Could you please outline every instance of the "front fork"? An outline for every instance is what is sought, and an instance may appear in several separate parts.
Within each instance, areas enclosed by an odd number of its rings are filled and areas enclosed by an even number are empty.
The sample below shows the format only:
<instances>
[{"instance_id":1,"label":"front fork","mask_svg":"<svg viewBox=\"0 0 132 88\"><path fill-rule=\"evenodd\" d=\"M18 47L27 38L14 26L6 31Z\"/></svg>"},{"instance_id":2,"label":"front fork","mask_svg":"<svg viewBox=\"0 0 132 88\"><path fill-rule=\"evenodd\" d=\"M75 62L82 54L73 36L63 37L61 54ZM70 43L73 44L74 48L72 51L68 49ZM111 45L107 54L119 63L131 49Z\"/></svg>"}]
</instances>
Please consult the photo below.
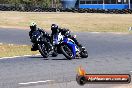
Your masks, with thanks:
<instances>
[{"instance_id":1,"label":"front fork","mask_svg":"<svg viewBox=\"0 0 132 88\"><path fill-rule=\"evenodd\" d=\"M66 44L68 44L68 47L69 45L72 49L73 56L75 59L76 53L76 45L70 42Z\"/></svg>"}]
</instances>

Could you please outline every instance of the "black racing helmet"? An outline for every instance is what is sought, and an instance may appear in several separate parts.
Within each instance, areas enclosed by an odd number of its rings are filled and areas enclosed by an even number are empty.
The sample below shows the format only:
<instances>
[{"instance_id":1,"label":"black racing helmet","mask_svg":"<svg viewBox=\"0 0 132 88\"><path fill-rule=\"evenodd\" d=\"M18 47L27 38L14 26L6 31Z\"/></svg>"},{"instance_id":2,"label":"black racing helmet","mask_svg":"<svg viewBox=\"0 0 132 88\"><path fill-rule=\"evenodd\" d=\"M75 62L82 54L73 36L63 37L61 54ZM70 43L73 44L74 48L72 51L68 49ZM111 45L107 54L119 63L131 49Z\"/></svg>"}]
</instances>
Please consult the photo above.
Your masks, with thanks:
<instances>
[{"instance_id":1,"label":"black racing helmet","mask_svg":"<svg viewBox=\"0 0 132 88\"><path fill-rule=\"evenodd\" d=\"M51 26L51 30L57 30L58 29L58 25L56 24L52 24Z\"/></svg>"},{"instance_id":2,"label":"black racing helmet","mask_svg":"<svg viewBox=\"0 0 132 88\"><path fill-rule=\"evenodd\" d=\"M53 24L52 23L51 28L53 34L58 33L58 25L57 24Z\"/></svg>"},{"instance_id":3,"label":"black racing helmet","mask_svg":"<svg viewBox=\"0 0 132 88\"><path fill-rule=\"evenodd\" d=\"M37 24L35 22L31 22L30 27L31 30L34 31L37 29Z\"/></svg>"}]
</instances>

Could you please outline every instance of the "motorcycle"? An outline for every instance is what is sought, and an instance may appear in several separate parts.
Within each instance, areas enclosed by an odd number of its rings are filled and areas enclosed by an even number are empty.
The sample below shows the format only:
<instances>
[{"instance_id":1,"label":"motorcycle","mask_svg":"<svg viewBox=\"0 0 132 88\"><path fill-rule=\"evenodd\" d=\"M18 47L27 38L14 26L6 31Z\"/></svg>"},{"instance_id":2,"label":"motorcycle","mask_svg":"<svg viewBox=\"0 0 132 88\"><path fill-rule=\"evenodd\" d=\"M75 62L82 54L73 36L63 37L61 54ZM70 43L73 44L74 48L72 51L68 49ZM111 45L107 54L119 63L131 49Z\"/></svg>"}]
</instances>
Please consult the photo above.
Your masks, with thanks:
<instances>
[{"instance_id":1,"label":"motorcycle","mask_svg":"<svg viewBox=\"0 0 132 88\"><path fill-rule=\"evenodd\" d=\"M47 58L49 55L49 51L50 53L48 43L47 44L47 39L43 37L43 34L38 31L35 31L32 33L31 42L37 44L37 48L42 56L45 58Z\"/></svg>"},{"instance_id":2,"label":"motorcycle","mask_svg":"<svg viewBox=\"0 0 132 88\"><path fill-rule=\"evenodd\" d=\"M65 36L62 36L60 32L57 37L57 35L53 36L54 40L53 39L53 43L55 47L54 48L54 52L52 56L56 56L59 54L57 53L62 54L66 57L66 58L70 60L78 57L85 58L89 57L88 56L88 53L85 48L86 47L78 47L73 40Z\"/></svg>"}]
</instances>

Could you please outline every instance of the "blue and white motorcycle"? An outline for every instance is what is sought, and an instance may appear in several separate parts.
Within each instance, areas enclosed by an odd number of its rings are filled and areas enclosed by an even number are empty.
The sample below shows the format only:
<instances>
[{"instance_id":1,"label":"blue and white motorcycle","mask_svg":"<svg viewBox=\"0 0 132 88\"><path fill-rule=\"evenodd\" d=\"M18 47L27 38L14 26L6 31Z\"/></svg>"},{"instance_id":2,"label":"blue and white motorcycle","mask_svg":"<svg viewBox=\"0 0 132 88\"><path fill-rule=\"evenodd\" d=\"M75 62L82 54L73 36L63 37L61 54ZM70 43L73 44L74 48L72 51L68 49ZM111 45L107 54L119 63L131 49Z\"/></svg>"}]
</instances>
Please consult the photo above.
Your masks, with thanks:
<instances>
[{"instance_id":1,"label":"blue and white motorcycle","mask_svg":"<svg viewBox=\"0 0 132 88\"><path fill-rule=\"evenodd\" d=\"M85 48L86 47L78 47L73 40L65 36L61 35L61 33L57 34L59 35L54 35L53 38L54 51L52 55L53 57L54 55L54 57L58 55L59 54L57 53L62 54L68 59L71 60L72 59L81 57L82 58L87 58L88 57L88 53Z\"/></svg>"}]
</instances>

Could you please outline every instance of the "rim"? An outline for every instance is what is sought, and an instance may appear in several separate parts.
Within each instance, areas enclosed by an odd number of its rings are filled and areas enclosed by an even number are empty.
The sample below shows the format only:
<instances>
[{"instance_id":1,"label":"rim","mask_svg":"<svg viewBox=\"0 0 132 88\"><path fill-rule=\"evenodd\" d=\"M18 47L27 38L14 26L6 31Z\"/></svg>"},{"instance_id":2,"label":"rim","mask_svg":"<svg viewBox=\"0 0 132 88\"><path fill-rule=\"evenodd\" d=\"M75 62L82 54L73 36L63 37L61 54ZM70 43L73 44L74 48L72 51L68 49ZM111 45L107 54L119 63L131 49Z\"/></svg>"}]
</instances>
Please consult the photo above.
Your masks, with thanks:
<instances>
[{"instance_id":1,"label":"rim","mask_svg":"<svg viewBox=\"0 0 132 88\"><path fill-rule=\"evenodd\" d=\"M44 44L42 44L41 47L42 51L47 55L48 53L48 51L47 46L46 48Z\"/></svg>"},{"instance_id":2,"label":"rim","mask_svg":"<svg viewBox=\"0 0 132 88\"><path fill-rule=\"evenodd\" d=\"M70 48L66 45L64 45L63 48L66 53L71 57L73 56L73 54Z\"/></svg>"}]
</instances>

